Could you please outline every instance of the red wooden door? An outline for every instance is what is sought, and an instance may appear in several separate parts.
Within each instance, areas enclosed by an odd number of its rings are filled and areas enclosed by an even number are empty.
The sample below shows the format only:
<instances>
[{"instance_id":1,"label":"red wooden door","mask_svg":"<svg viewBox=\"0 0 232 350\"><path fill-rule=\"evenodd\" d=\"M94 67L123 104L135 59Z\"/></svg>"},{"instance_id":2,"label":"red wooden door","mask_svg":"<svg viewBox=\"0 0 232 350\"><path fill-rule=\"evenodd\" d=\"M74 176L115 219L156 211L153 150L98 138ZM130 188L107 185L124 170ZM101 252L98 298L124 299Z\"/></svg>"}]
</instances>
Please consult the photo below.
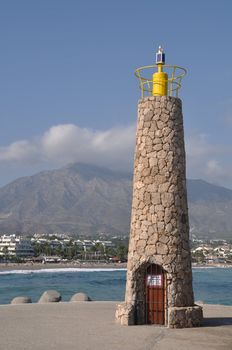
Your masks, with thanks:
<instances>
[{"instance_id":1,"label":"red wooden door","mask_svg":"<svg viewBox=\"0 0 232 350\"><path fill-rule=\"evenodd\" d=\"M163 270L161 266L153 264L149 266L146 272L145 285L146 283L146 306L147 324L156 324L165 325L165 275Z\"/></svg>"}]
</instances>

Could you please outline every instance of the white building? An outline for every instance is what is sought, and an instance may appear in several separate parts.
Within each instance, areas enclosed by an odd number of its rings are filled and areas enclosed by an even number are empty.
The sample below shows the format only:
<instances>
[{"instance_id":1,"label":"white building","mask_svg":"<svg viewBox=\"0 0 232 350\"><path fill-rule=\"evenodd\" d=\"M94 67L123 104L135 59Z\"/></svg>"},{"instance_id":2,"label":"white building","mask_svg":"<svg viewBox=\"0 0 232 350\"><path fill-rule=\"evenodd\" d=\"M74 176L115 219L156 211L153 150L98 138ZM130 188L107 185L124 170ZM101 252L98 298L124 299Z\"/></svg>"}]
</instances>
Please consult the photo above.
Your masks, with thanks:
<instances>
[{"instance_id":1,"label":"white building","mask_svg":"<svg viewBox=\"0 0 232 350\"><path fill-rule=\"evenodd\" d=\"M113 241L108 241L110 240L106 241L94 240L93 243L94 245L99 244L103 246L104 252L106 249L107 248L111 248L115 246L112 242Z\"/></svg>"},{"instance_id":2,"label":"white building","mask_svg":"<svg viewBox=\"0 0 232 350\"><path fill-rule=\"evenodd\" d=\"M34 255L34 251L31 245L31 244L30 240L28 240L22 237L14 235L2 235L4 236L0 236L0 256L9 256L25 257L32 256Z\"/></svg>"}]
</instances>

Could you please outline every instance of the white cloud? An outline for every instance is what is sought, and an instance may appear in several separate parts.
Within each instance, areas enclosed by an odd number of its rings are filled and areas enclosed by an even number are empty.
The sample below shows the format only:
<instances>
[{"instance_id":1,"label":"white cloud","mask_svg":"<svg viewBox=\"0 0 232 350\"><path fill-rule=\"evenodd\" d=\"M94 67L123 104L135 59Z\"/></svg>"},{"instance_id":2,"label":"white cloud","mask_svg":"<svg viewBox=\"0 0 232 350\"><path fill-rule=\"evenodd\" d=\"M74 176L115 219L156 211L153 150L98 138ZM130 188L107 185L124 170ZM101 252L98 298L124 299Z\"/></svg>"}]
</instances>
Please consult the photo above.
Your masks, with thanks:
<instances>
[{"instance_id":1,"label":"white cloud","mask_svg":"<svg viewBox=\"0 0 232 350\"><path fill-rule=\"evenodd\" d=\"M19 176L26 175L30 175L41 170L46 170L65 165L72 162L82 162L104 166L114 169L132 171L135 136L135 125L131 125L124 127L113 128L104 131L81 128L77 125L71 124L63 124L52 127L39 137L29 140L23 140L17 141L5 147L0 147L0 161L1 173L0 184L8 182ZM232 178L231 180L232 167L231 162L232 150L231 146L220 145L210 139L210 135L202 133L194 133L186 138L187 168L187 176L190 178L200 178L210 182L221 184L227 186L232 187Z\"/></svg>"},{"instance_id":2,"label":"white cloud","mask_svg":"<svg viewBox=\"0 0 232 350\"><path fill-rule=\"evenodd\" d=\"M0 147L0 162L8 163L13 162L19 162L26 165L44 163L51 163L54 165L63 165L68 163L77 161L96 164L121 169L125 167L127 171L132 165L135 134L135 126L131 125L126 127L114 128L104 131L85 129L73 124L66 124L62 125L53 126L40 137L32 140L23 140L15 142L6 147Z\"/></svg>"},{"instance_id":3,"label":"white cloud","mask_svg":"<svg viewBox=\"0 0 232 350\"><path fill-rule=\"evenodd\" d=\"M38 150L36 146L32 143L26 140L20 140L22 141L17 141L8 146L4 147L0 147L0 161L14 161L21 160L34 161L37 156L37 152Z\"/></svg>"},{"instance_id":4,"label":"white cloud","mask_svg":"<svg viewBox=\"0 0 232 350\"><path fill-rule=\"evenodd\" d=\"M232 154L232 149L231 145L220 144L211 139L210 135L199 133L201 134L194 134L187 138L186 142L187 164L187 173L188 177L193 178L200 178L213 183L222 185L232 187L232 181L231 177L232 169L231 161L230 161Z\"/></svg>"},{"instance_id":5,"label":"white cloud","mask_svg":"<svg viewBox=\"0 0 232 350\"><path fill-rule=\"evenodd\" d=\"M215 144L211 143L210 136L204 133L195 133L187 137L186 144L186 151L189 157L194 158L202 157L212 155L210 154L215 154L215 152L219 153L219 148Z\"/></svg>"},{"instance_id":6,"label":"white cloud","mask_svg":"<svg viewBox=\"0 0 232 350\"><path fill-rule=\"evenodd\" d=\"M214 159L211 159L207 161L206 166L207 171L208 169L209 174L213 173L214 175L217 174L221 174L222 170L223 170L220 166L218 161Z\"/></svg>"}]
</instances>

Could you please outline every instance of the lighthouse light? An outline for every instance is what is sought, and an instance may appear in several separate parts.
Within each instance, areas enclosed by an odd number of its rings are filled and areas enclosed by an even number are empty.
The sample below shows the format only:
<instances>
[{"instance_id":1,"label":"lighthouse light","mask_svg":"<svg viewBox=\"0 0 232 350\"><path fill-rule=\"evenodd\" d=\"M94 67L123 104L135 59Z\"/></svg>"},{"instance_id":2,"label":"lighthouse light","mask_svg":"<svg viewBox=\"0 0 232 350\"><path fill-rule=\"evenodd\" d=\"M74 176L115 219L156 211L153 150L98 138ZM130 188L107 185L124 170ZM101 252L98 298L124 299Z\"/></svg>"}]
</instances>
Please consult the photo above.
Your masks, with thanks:
<instances>
[{"instance_id":1,"label":"lighthouse light","mask_svg":"<svg viewBox=\"0 0 232 350\"><path fill-rule=\"evenodd\" d=\"M156 64L164 64L165 62L165 53L159 53L159 51L156 55Z\"/></svg>"}]
</instances>

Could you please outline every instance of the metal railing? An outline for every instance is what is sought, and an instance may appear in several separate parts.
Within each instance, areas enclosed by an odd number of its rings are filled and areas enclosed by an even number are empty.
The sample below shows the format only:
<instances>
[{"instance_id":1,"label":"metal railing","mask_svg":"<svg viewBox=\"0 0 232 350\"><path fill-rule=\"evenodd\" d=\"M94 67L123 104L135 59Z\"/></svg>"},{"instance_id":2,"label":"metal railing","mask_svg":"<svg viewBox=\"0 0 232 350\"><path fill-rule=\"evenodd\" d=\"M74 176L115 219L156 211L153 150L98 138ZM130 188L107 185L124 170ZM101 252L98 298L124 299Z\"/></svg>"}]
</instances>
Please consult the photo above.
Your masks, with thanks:
<instances>
[{"instance_id":1,"label":"metal railing","mask_svg":"<svg viewBox=\"0 0 232 350\"><path fill-rule=\"evenodd\" d=\"M163 65L163 71L167 73L168 75L168 96L171 96L178 97L178 93L181 86L182 79L186 75L187 71L185 68L177 66L169 65ZM146 66L140 67L135 70L135 75L139 80L139 86L140 88L142 93L142 97L148 96L152 96L153 82L152 78L153 74L157 71L158 67L158 65L149 65L151 66Z\"/></svg>"}]
</instances>

